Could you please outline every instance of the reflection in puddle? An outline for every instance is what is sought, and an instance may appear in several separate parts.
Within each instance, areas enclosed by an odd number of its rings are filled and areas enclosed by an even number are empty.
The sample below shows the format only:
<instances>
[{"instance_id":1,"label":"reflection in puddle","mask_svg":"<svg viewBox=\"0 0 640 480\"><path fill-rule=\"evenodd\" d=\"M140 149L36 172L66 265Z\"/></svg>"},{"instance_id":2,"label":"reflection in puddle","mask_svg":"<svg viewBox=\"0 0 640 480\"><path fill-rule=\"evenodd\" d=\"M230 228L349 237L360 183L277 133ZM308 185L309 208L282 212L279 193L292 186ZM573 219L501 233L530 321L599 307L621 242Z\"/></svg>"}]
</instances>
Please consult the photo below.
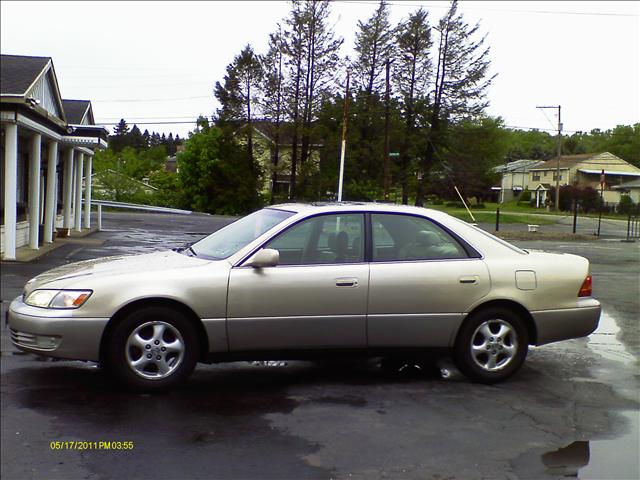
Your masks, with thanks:
<instances>
[{"instance_id":1,"label":"reflection in puddle","mask_svg":"<svg viewBox=\"0 0 640 480\"><path fill-rule=\"evenodd\" d=\"M605 479L616 480L614 479L628 480L640 478L640 460L638 454L640 450L639 440L640 434L640 412L636 411L619 412L628 420L628 428L625 434L615 439L595 441L577 441L563 448L541 455L548 474L556 475L560 478L579 478L583 480Z\"/></svg>"},{"instance_id":2,"label":"reflection in puddle","mask_svg":"<svg viewBox=\"0 0 640 480\"><path fill-rule=\"evenodd\" d=\"M542 460L546 468L547 473L558 475L562 477L577 477L578 471L589 464L590 454L589 442L583 441L578 441L552 452L549 452L542 455Z\"/></svg>"},{"instance_id":3,"label":"reflection in puddle","mask_svg":"<svg viewBox=\"0 0 640 480\"><path fill-rule=\"evenodd\" d=\"M634 357L616 337L620 329L615 320L610 314L603 310L600 319L598 327L588 338L588 347L595 351L595 352L608 359L629 364L635 361Z\"/></svg>"}]
</instances>

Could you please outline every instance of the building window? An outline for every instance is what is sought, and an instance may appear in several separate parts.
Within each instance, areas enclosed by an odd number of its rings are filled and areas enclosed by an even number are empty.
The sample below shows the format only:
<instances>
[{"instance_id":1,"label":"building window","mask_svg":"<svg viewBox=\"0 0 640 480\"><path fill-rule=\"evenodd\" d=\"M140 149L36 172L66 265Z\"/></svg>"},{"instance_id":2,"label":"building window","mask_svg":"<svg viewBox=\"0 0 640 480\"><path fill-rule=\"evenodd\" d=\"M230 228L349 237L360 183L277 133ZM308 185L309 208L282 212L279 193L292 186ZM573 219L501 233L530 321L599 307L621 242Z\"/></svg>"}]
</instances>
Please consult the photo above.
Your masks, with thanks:
<instances>
[{"instance_id":1,"label":"building window","mask_svg":"<svg viewBox=\"0 0 640 480\"><path fill-rule=\"evenodd\" d=\"M544 177L546 178L548 175L548 171L544 171Z\"/></svg>"},{"instance_id":2,"label":"building window","mask_svg":"<svg viewBox=\"0 0 640 480\"><path fill-rule=\"evenodd\" d=\"M554 171L553 178L554 181L557 180L557 173L555 172ZM562 181L562 174L560 174L560 176L559 180Z\"/></svg>"},{"instance_id":3,"label":"building window","mask_svg":"<svg viewBox=\"0 0 640 480\"><path fill-rule=\"evenodd\" d=\"M540 174L539 172L535 172L534 174L533 172L533 181L539 181L540 179Z\"/></svg>"}]
</instances>

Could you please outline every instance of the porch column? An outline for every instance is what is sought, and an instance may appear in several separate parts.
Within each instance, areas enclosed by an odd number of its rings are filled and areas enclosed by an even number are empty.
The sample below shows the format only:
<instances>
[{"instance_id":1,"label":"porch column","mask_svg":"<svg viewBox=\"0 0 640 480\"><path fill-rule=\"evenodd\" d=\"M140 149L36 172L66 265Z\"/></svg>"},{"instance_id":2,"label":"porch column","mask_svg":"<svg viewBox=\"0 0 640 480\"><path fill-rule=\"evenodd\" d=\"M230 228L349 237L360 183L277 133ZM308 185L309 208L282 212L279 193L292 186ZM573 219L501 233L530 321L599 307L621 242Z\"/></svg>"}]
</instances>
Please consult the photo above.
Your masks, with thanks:
<instances>
[{"instance_id":1,"label":"porch column","mask_svg":"<svg viewBox=\"0 0 640 480\"><path fill-rule=\"evenodd\" d=\"M75 177L75 192L74 215L74 230L80 232L82 229L82 184L83 166L84 154L80 151L78 161L76 162Z\"/></svg>"},{"instance_id":2,"label":"porch column","mask_svg":"<svg viewBox=\"0 0 640 480\"><path fill-rule=\"evenodd\" d=\"M4 248L4 254L3 258L6 260L16 260L16 226L17 198L16 194L17 186L17 125L8 123L5 127L4 180L4 224L5 230L3 242Z\"/></svg>"},{"instance_id":3,"label":"porch column","mask_svg":"<svg viewBox=\"0 0 640 480\"><path fill-rule=\"evenodd\" d=\"M55 227L56 206L56 201L57 197L56 192L56 180L58 144L57 142L50 142L48 148L47 180L46 191L45 216L44 225L44 242L49 243L53 242L53 231Z\"/></svg>"},{"instance_id":4,"label":"porch column","mask_svg":"<svg viewBox=\"0 0 640 480\"><path fill-rule=\"evenodd\" d=\"M92 156L88 154L87 158L87 162L85 174L85 195L84 218L84 222L85 228L90 228L91 226L90 218L91 208L92 182Z\"/></svg>"},{"instance_id":5,"label":"porch column","mask_svg":"<svg viewBox=\"0 0 640 480\"><path fill-rule=\"evenodd\" d=\"M32 137L29 161L29 201L29 248L37 250L39 241L39 228L40 216L39 212L40 204L40 179L41 157L41 134L34 134Z\"/></svg>"},{"instance_id":6,"label":"porch column","mask_svg":"<svg viewBox=\"0 0 640 480\"><path fill-rule=\"evenodd\" d=\"M74 166L74 152L73 148L69 148L66 152L66 157L64 162L63 183L64 181L63 190L63 196L64 200L63 209L63 228L67 229L71 227L71 218L72 194L72 182Z\"/></svg>"}]
</instances>

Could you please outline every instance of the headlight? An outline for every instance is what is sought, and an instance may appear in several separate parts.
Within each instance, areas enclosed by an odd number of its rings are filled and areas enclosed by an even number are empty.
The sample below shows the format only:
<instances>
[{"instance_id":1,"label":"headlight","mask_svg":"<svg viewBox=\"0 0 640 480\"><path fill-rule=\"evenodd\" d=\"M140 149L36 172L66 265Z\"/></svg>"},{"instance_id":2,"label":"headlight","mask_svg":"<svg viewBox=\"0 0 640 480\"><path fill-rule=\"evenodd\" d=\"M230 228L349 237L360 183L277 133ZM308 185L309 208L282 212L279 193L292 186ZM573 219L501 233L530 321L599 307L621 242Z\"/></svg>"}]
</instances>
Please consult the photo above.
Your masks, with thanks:
<instances>
[{"instance_id":1,"label":"headlight","mask_svg":"<svg viewBox=\"0 0 640 480\"><path fill-rule=\"evenodd\" d=\"M24 301L27 305L45 308L68 309L74 309L79 307L86 302L92 293L91 290L43 290L35 290L28 295Z\"/></svg>"}]
</instances>

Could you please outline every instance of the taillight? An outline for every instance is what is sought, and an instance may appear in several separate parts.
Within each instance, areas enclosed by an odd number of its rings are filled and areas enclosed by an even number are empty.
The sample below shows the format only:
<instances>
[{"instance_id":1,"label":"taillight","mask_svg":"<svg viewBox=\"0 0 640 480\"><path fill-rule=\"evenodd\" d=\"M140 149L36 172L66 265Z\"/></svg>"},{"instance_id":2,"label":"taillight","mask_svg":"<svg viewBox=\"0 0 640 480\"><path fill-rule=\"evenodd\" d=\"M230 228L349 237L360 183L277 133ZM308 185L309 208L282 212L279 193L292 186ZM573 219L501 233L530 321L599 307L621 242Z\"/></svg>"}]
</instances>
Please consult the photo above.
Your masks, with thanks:
<instances>
[{"instance_id":1,"label":"taillight","mask_svg":"<svg viewBox=\"0 0 640 480\"><path fill-rule=\"evenodd\" d=\"M585 279L578 293L578 297L588 297L592 295L592 278L589 274Z\"/></svg>"}]
</instances>

